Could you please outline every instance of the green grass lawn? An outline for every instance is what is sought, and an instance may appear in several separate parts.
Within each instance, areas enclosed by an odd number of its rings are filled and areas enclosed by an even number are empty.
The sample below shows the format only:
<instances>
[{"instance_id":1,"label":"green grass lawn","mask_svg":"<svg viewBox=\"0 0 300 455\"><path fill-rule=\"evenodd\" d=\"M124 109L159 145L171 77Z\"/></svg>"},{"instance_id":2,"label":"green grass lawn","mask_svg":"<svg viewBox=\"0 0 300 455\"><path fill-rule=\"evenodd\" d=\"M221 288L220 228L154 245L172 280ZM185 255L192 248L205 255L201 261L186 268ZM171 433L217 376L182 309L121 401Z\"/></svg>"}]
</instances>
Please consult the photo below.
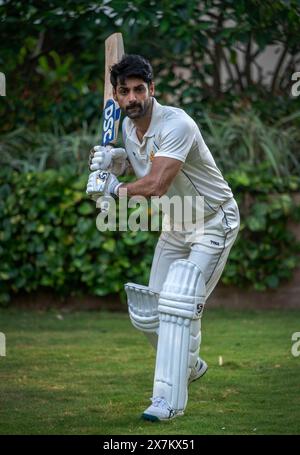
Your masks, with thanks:
<instances>
[{"instance_id":1,"label":"green grass lawn","mask_svg":"<svg viewBox=\"0 0 300 455\"><path fill-rule=\"evenodd\" d=\"M40 312L13 310L0 310L0 331L6 334L6 357L0 357L0 434L58 434L145 435L260 434L300 434L300 358L291 356L291 334L300 330L300 311L236 311L207 309L203 319L202 355L209 364L209 371L204 377L191 385L188 405L184 416L165 423L143 422L139 415L150 403L155 357L153 348L148 344L145 337L131 326L127 314L111 314L99 312ZM218 364L219 356L223 357L223 367Z\"/></svg>"}]
</instances>

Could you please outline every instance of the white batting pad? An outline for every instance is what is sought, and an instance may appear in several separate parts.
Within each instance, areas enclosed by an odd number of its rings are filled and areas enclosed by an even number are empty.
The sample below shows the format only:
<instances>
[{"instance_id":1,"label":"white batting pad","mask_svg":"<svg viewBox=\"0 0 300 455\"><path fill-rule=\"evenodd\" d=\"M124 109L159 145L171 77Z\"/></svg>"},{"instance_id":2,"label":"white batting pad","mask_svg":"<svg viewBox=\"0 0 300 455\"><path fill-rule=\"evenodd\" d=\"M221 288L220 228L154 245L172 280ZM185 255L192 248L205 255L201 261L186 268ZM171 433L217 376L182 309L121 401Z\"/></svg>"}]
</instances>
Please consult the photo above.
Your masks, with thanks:
<instances>
[{"instance_id":1,"label":"white batting pad","mask_svg":"<svg viewBox=\"0 0 300 455\"><path fill-rule=\"evenodd\" d=\"M139 330L143 331L155 349L156 349L158 336L159 325L158 306L158 294L152 291L146 286L140 285L133 283L125 283L125 289L128 300L128 309L130 318L133 326Z\"/></svg>"},{"instance_id":2,"label":"white batting pad","mask_svg":"<svg viewBox=\"0 0 300 455\"><path fill-rule=\"evenodd\" d=\"M160 323L153 393L153 397L164 397L174 411L184 410L187 402L187 392L188 378L192 368L196 362L201 339L201 317L205 301L206 292L204 279L201 269L191 261L185 260L177 260L171 265L159 299L158 308Z\"/></svg>"}]
</instances>

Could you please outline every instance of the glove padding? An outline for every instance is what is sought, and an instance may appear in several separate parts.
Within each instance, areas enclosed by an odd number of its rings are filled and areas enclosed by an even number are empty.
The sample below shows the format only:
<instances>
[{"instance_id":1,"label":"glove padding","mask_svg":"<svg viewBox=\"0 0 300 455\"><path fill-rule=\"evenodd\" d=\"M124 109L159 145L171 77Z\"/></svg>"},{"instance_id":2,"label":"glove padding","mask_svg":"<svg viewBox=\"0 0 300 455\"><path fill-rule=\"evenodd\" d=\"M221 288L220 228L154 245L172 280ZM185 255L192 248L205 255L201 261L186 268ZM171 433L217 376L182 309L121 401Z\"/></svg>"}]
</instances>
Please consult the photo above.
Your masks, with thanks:
<instances>
[{"instance_id":1,"label":"glove padding","mask_svg":"<svg viewBox=\"0 0 300 455\"><path fill-rule=\"evenodd\" d=\"M88 194L95 200L95 196L98 197L103 195L108 196L116 196L118 188L121 184L115 175L107 171L102 170L98 170L91 173L88 180L86 192Z\"/></svg>"},{"instance_id":2,"label":"glove padding","mask_svg":"<svg viewBox=\"0 0 300 455\"><path fill-rule=\"evenodd\" d=\"M91 171L102 170L107 170L117 176L118 176L124 173L127 167L127 160L126 162L127 154L124 148L113 148L110 146L94 146L90 153L89 167Z\"/></svg>"}]
</instances>

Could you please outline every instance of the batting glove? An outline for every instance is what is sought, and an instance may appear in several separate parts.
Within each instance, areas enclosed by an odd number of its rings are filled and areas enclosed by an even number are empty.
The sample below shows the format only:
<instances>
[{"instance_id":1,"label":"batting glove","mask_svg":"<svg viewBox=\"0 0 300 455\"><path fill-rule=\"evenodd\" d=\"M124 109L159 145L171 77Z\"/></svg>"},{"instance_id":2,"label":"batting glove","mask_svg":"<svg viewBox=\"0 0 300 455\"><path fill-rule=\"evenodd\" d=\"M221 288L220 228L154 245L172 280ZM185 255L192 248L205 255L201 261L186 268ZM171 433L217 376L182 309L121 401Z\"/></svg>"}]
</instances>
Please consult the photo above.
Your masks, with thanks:
<instances>
[{"instance_id":1,"label":"batting glove","mask_svg":"<svg viewBox=\"0 0 300 455\"><path fill-rule=\"evenodd\" d=\"M86 192L94 199L94 196L99 196L103 195L108 196L112 196L116 197L118 189L122 184L115 175L109 172L101 170L98 170L91 173L88 180Z\"/></svg>"},{"instance_id":2,"label":"batting glove","mask_svg":"<svg viewBox=\"0 0 300 455\"><path fill-rule=\"evenodd\" d=\"M95 146L91 151L90 156L89 167L91 171L102 170L108 170L115 175L118 176L124 173L126 169L127 165L127 154L124 148L113 148L110 146Z\"/></svg>"}]
</instances>

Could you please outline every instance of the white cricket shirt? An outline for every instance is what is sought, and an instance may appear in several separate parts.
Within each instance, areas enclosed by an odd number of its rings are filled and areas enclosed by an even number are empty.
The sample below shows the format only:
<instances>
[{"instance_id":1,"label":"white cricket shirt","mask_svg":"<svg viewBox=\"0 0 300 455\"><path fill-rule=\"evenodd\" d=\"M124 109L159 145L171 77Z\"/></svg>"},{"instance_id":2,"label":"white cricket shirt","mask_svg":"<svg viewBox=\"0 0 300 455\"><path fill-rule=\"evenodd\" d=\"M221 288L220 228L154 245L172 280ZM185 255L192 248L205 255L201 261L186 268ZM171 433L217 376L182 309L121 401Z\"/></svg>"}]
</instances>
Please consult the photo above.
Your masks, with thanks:
<instances>
[{"instance_id":1,"label":"white cricket shirt","mask_svg":"<svg viewBox=\"0 0 300 455\"><path fill-rule=\"evenodd\" d=\"M135 125L130 118L126 117L122 123L123 139L129 160L137 177L141 178L150 173L153 157L162 156L177 159L184 163L181 169L175 178L166 194L170 197L177 195L181 197L199 195L204 197L204 217L211 215L218 210L219 206L234 196L228 184L224 179L203 139L198 126L190 116L181 109L168 106L162 106L153 97L153 106L151 122L142 142L137 138Z\"/></svg>"}]
</instances>

